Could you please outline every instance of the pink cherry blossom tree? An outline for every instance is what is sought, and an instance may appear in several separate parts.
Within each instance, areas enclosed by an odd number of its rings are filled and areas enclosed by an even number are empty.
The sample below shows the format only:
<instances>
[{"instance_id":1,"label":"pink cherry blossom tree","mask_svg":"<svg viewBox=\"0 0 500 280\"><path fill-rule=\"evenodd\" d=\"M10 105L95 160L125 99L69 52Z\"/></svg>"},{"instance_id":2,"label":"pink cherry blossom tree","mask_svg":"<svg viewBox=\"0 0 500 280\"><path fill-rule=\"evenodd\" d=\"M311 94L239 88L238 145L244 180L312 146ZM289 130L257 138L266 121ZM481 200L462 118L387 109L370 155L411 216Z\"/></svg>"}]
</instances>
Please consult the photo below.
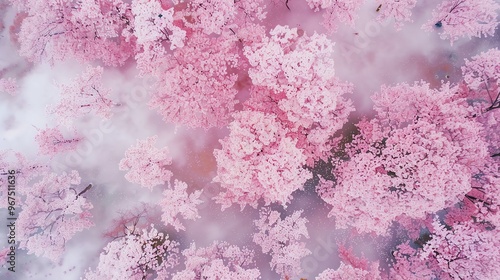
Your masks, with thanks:
<instances>
[{"instance_id":1,"label":"pink cherry blossom tree","mask_svg":"<svg viewBox=\"0 0 500 280\"><path fill-rule=\"evenodd\" d=\"M424 218L427 213L432 213L450 206L459 201L470 189L472 176L487 158L487 145L481 137L481 125L469 117L470 109L464 99L456 96L456 89L445 86L439 90L433 90L425 83L418 83L412 86L401 84L391 87L382 87L382 91L373 96L377 116L371 121L362 121L358 126L360 133L348 148L349 160L340 162L334 170L337 182L334 195L324 199L333 206L330 216L335 216L337 226L341 227L354 226L359 232L374 232L378 234L387 234L387 229L398 216L403 215L412 218Z\"/></svg>"},{"instance_id":2,"label":"pink cherry blossom tree","mask_svg":"<svg viewBox=\"0 0 500 280\"><path fill-rule=\"evenodd\" d=\"M190 127L199 127L208 128L226 125L236 103L235 96L237 91L234 87L237 77L234 69L237 65L239 56L235 49L237 40L235 36L227 32L217 37L210 37L198 31L194 33L187 39L183 48L177 49L165 60L160 72L156 72L159 79L153 96L149 104L153 108L157 109L165 121L186 125Z\"/></svg>"},{"instance_id":3,"label":"pink cherry blossom tree","mask_svg":"<svg viewBox=\"0 0 500 280\"><path fill-rule=\"evenodd\" d=\"M255 43L261 42L266 36L266 27L258 23L250 22L246 22L237 28L233 28L229 29L238 40L239 46L238 50L241 58L239 68L242 72L243 70L242 76L247 77L248 73L249 63L244 54L244 48L239 48L242 46L249 46ZM239 16L236 18L245 19L245 16Z\"/></svg>"},{"instance_id":4,"label":"pink cherry blossom tree","mask_svg":"<svg viewBox=\"0 0 500 280\"><path fill-rule=\"evenodd\" d=\"M151 74L156 77L161 78L165 71L165 62L169 60L168 56L169 51L184 46L187 32L180 27L181 16L174 12L174 6L165 4L165 1L149 1L134 1L131 6L131 11L133 15L133 32L126 34L128 40L135 41L137 45L137 49L135 53L135 57L138 69L140 70L142 75L146 75Z\"/></svg>"},{"instance_id":5,"label":"pink cherry blossom tree","mask_svg":"<svg viewBox=\"0 0 500 280\"><path fill-rule=\"evenodd\" d=\"M376 10L378 12L377 19L380 23L381 22L391 19L394 19L395 23L394 24L397 30L401 30L404 22L412 22L411 16L412 14L412 9L417 5L417 0L378 0L375 2L379 5Z\"/></svg>"},{"instance_id":6,"label":"pink cherry blossom tree","mask_svg":"<svg viewBox=\"0 0 500 280\"><path fill-rule=\"evenodd\" d=\"M236 14L233 20L233 25L236 25L240 27L245 26L249 24L263 21L267 16L265 1L263 0L238 0L233 2L236 10Z\"/></svg>"},{"instance_id":7,"label":"pink cherry blossom tree","mask_svg":"<svg viewBox=\"0 0 500 280\"><path fill-rule=\"evenodd\" d=\"M425 245L422 253L422 257L432 258L436 260L439 268L449 275L454 279L494 279L500 277L500 266L497 261L500 257L500 250L498 237L499 229L487 230L482 229L471 223L458 223L447 226L442 224L437 220L433 223L434 229L431 238Z\"/></svg>"},{"instance_id":8,"label":"pink cherry blossom tree","mask_svg":"<svg viewBox=\"0 0 500 280\"><path fill-rule=\"evenodd\" d=\"M61 1L51 0L47 1L37 0L12 0L13 5L28 15L22 22L19 34L20 54L34 62L45 60L52 63L69 58L75 58L81 61L88 61L99 60L108 65L119 65L124 63L126 59L132 55L133 49L133 42L122 37L122 33L132 30L132 15L130 11L130 5L120 0L78 1Z\"/></svg>"},{"instance_id":9,"label":"pink cherry blossom tree","mask_svg":"<svg viewBox=\"0 0 500 280\"><path fill-rule=\"evenodd\" d=\"M184 26L196 31L201 31L207 35L214 34L220 34L226 29L234 29L245 25L252 22L257 22L263 20L266 16L265 8L263 0L252 1L248 0L229 1L217 0L211 1L196 0L185 3L185 9L179 10ZM175 0L174 3L178 5L183 1Z\"/></svg>"},{"instance_id":10,"label":"pink cherry blossom tree","mask_svg":"<svg viewBox=\"0 0 500 280\"><path fill-rule=\"evenodd\" d=\"M475 101L484 102L487 104L484 110L489 111L500 107L500 50L497 48L493 48L489 50L473 57L470 61L466 58L465 64L462 68L463 77L466 84L470 90L468 97Z\"/></svg>"},{"instance_id":11,"label":"pink cherry blossom tree","mask_svg":"<svg viewBox=\"0 0 500 280\"><path fill-rule=\"evenodd\" d=\"M334 1L328 0L307 0L309 7L315 11L325 10L323 16L324 20L322 24L324 25L326 29L332 33L337 31L339 23L347 24L353 27L357 17L357 13L365 0L355 0L351 1L347 0L338 0Z\"/></svg>"},{"instance_id":12,"label":"pink cherry blossom tree","mask_svg":"<svg viewBox=\"0 0 500 280\"><path fill-rule=\"evenodd\" d=\"M125 153L125 158L122 159L119 164L119 169L123 171L129 171L125 174L125 178L130 182L139 184L143 187L151 189L155 186L169 181L172 175L172 172L166 168L173 163L167 147L159 149L155 147L158 138L156 135L143 140L137 140L136 145L130 147Z\"/></svg>"},{"instance_id":13,"label":"pink cherry blossom tree","mask_svg":"<svg viewBox=\"0 0 500 280\"><path fill-rule=\"evenodd\" d=\"M235 203L239 204L242 209L247 205L256 208L259 200L263 199L266 205L275 202L284 205L290 201L292 192L302 188L306 180L310 178L310 172L303 168L306 159L301 150L296 147L296 141L284 135L284 130L273 114L266 114L256 111L245 111L234 113L234 120L229 126L230 132L229 136L221 140L222 149L213 150L217 163L217 175L213 180L220 183L225 192L220 193L215 199L224 209Z\"/></svg>"},{"instance_id":14,"label":"pink cherry blossom tree","mask_svg":"<svg viewBox=\"0 0 500 280\"><path fill-rule=\"evenodd\" d=\"M357 279L361 280L378 279L382 279L380 275L379 276L378 264L374 263L369 270L354 267L341 261L339 268L335 270L331 269L327 269L320 273L315 279L318 280L332 280L330 279L343 280Z\"/></svg>"},{"instance_id":15,"label":"pink cherry blossom tree","mask_svg":"<svg viewBox=\"0 0 500 280\"><path fill-rule=\"evenodd\" d=\"M20 185L19 191L25 195L25 191L29 190L28 184L34 180L43 176L51 170L48 164L39 158L33 158L27 159L23 154L18 152L7 151L5 152L0 152L0 176L4 176L9 174L9 170L15 171L16 181L16 185ZM12 159L8 160L9 156Z\"/></svg>"},{"instance_id":16,"label":"pink cherry blossom tree","mask_svg":"<svg viewBox=\"0 0 500 280\"><path fill-rule=\"evenodd\" d=\"M71 137L64 137L58 127L41 129L35 137L40 149L40 153L44 155L50 155L52 156L56 154L68 151L75 150L77 146L82 139L76 135Z\"/></svg>"},{"instance_id":17,"label":"pink cherry blossom tree","mask_svg":"<svg viewBox=\"0 0 500 280\"><path fill-rule=\"evenodd\" d=\"M493 110L500 108L500 52L497 48L493 48L476 56L472 57L472 60L465 60L465 66L461 67L466 87L462 89L462 95L475 105L477 109L475 114L477 121L481 123L484 127L484 138L488 141L490 154L494 157L500 156L500 134L499 130L500 110Z\"/></svg>"},{"instance_id":18,"label":"pink cherry blossom tree","mask_svg":"<svg viewBox=\"0 0 500 280\"><path fill-rule=\"evenodd\" d=\"M221 34L222 29L233 21L237 11L237 7L233 1L216 0L212 1L194 0L188 2L186 9L182 11L184 25L194 30L198 29L208 35L213 34Z\"/></svg>"},{"instance_id":19,"label":"pink cherry blossom tree","mask_svg":"<svg viewBox=\"0 0 500 280\"><path fill-rule=\"evenodd\" d=\"M244 241L260 248L270 260L270 268L285 280L301 276L301 259L311 254L306 246L308 218L323 210L303 208L306 199L294 201L295 211L285 211L294 197L319 195L331 208L330 214L339 228L352 228L351 234L368 233L382 235L394 245L390 253L384 244L378 253L389 258L372 262L353 253L352 249L339 245L340 267L323 270L315 279L499 279L500 182L499 77L500 52L495 48L466 60L458 85L445 84L434 88L425 82L384 86L373 96L374 112L356 124L347 118L355 109L347 94L355 92L355 86L337 77L334 57L335 43L327 35L304 31L314 28L315 17L295 17L298 13L288 0L91 0L8 0L12 7L0 2L0 30L19 46L19 54L35 64L74 61L91 65L78 77L61 86L61 101L48 109L59 123L69 127L77 120L95 116L110 118L115 105L111 91L103 84L104 66L126 73L135 67L140 76L156 79L149 86L149 106L167 122L192 128L220 128L216 134L227 133L213 153L218 171L212 182L221 184L221 191L213 198L224 210L234 204L256 208L260 215L253 223L257 231ZM158 136L138 141L127 149L118 167L128 181L149 189L163 184L162 195L149 204L119 213L103 236L110 240L84 275L84 279L194 279L258 279L264 277L254 263L254 252L243 246L216 241L205 247L196 246L194 241L183 242L192 234L185 232L188 220L197 220L203 192L177 180L172 181L172 158L167 147L157 147ZM16 153L13 161L0 151L0 185L6 185L9 175L15 174L19 214L16 224L18 247L34 255L60 262L68 240L93 225L90 212L93 206L85 197L94 185L82 184L77 171L58 175L50 172L49 164ZM500 5L497 0L442 0L423 29L433 30L453 43L460 38L493 36L498 24L497 15ZM335 32L341 22L353 28L366 0L306 0L301 5L323 16L323 24L328 32ZM369 4L371 16L380 22L394 19L397 30L410 21L417 0L376 0ZM82 139L55 127L40 130L36 138L42 159L75 149ZM17 66L0 71L0 90L11 94L19 90L11 73L21 73ZM280 1L286 14L274 15L265 21L268 11L265 6ZM378 53L369 46L362 58L377 62ZM310 181L319 182L314 193L312 187L297 195ZM6 188L0 190L0 207L6 206ZM288 21L300 27L274 26L276 22ZM10 249L0 249L0 262L5 260ZM27 92L22 96L6 97L18 103ZM171 228L176 230L175 236L166 235ZM203 161L203 168L215 167Z\"/></svg>"},{"instance_id":20,"label":"pink cherry blossom tree","mask_svg":"<svg viewBox=\"0 0 500 280\"><path fill-rule=\"evenodd\" d=\"M23 154L15 152L13 156L11 151L7 151L5 152L0 152L0 183L6 186L11 185L15 185L15 190L11 190L7 187L0 190L0 208L8 208L8 199L7 197L10 190L15 192L10 194L25 195L30 190L32 182L46 175L51 170L47 163L38 158L28 159Z\"/></svg>"},{"instance_id":21,"label":"pink cherry blossom tree","mask_svg":"<svg viewBox=\"0 0 500 280\"><path fill-rule=\"evenodd\" d=\"M344 94L352 92L352 85L341 81L334 77L334 64L332 54L334 44L323 35L315 34L308 36L296 29L285 26L278 26L269 32L271 36L244 47L244 52L252 67L248 71L253 84L257 86L252 89L250 99L246 104L250 109L275 113L287 131L287 135L297 140L297 147L302 149L307 157L307 164L312 167L318 159L327 160L333 147L331 137L346 123L349 113L354 110L350 101L344 98Z\"/></svg>"},{"instance_id":22,"label":"pink cherry blossom tree","mask_svg":"<svg viewBox=\"0 0 500 280\"><path fill-rule=\"evenodd\" d=\"M93 224L90 219L92 216L89 211L93 207L91 203L86 200L83 195L92 187L92 183L83 189L78 190L81 179L77 171L73 170L69 174L65 173L58 175L54 173L48 174L40 181L31 186L26 192L26 197L22 203L22 209L16 222L17 237L20 243L19 248L27 250L29 254L33 254L46 257L55 262L59 261L65 249L66 242L72 238L75 234L91 227Z\"/></svg>"},{"instance_id":23,"label":"pink cherry blossom tree","mask_svg":"<svg viewBox=\"0 0 500 280\"><path fill-rule=\"evenodd\" d=\"M409 235L411 242L400 244L393 253L394 258L388 279L486 279L498 277L498 265L489 261L497 258L500 252L496 247L497 240L493 236L498 235L497 231L500 224L498 196L499 192L497 186L500 180L496 174L499 166L493 162L489 162L481 171L473 176L472 189L457 203L446 210L442 220L435 216L433 221L430 216L424 221L417 220L410 223L401 224L412 233L415 223L423 226L418 229L417 235Z\"/></svg>"},{"instance_id":24,"label":"pink cherry blossom tree","mask_svg":"<svg viewBox=\"0 0 500 280\"><path fill-rule=\"evenodd\" d=\"M311 36L305 34L297 29L278 25L269 32L271 36L262 38L262 42L257 42L244 47L244 52L252 67L249 71L249 75L252 79L253 84L259 86L264 86L277 91L286 89L288 83L295 85L317 79L318 81L331 79L334 75L332 52L334 44L324 35L320 35L316 33ZM299 58L304 58L302 62Z\"/></svg>"},{"instance_id":25,"label":"pink cherry blossom tree","mask_svg":"<svg viewBox=\"0 0 500 280\"><path fill-rule=\"evenodd\" d=\"M162 209L162 221L167 225L172 225L177 231L186 229L179 219L180 216L187 220L195 220L200 218L198 212L197 205L202 203L203 201L199 199L202 192L200 189L189 194L187 192L187 184L181 181L175 180L173 188L166 189L163 193L163 197L159 204Z\"/></svg>"},{"instance_id":26,"label":"pink cherry blossom tree","mask_svg":"<svg viewBox=\"0 0 500 280\"><path fill-rule=\"evenodd\" d=\"M437 262L431 259L425 259L421 257L421 250L414 248L407 243L404 243L397 246L396 250L392 251L393 262L386 276L387 279L408 280L419 280L424 279L428 280L435 279L453 279L439 268Z\"/></svg>"},{"instance_id":27,"label":"pink cherry blossom tree","mask_svg":"<svg viewBox=\"0 0 500 280\"><path fill-rule=\"evenodd\" d=\"M460 202L449 208L444 218L444 222L449 225L457 223L464 223L469 222L474 224L474 226L488 230L494 229L500 227L500 214L499 216L500 203L499 198L500 192L497 187L500 182L500 177L498 176L499 164L492 159L489 161L473 175L471 189L463 198Z\"/></svg>"},{"instance_id":28,"label":"pink cherry blossom tree","mask_svg":"<svg viewBox=\"0 0 500 280\"><path fill-rule=\"evenodd\" d=\"M493 36L498 23L497 18L497 11L500 7L499 2L492 0L480 0L476 1L458 0L444 0L434 11L432 17L423 27L424 30L431 31L434 29L441 30L440 35L441 39L449 39L451 43L462 37L480 37Z\"/></svg>"},{"instance_id":29,"label":"pink cherry blossom tree","mask_svg":"<svg viewBox=\"0 0 500 280\"><path fill-rule=\"evenodd\" d=\"M254 268L253 251L246 248L240 248L237 246L228 244L227 242L214 241L210 246L203 248L196 248L194 243L182 252L185 258L185 269L180 271L173 275L173 280L196 279L233 279L237 280L256 279L260 279L260 273L258 269Z\"/></svg>"},{"instance_id":30,"label":"pink cherry blossom tree","mask_svg":"<svg viewBox=\"0 0 500 280\"><path fill-rule=\"evenodd\" d=\"M491 157L495 158L499 158L500 156L500 110L494 110L489 112L478 117L478 121L482 124L484 128L483 132L484 138L488 143L488 147Z\"/></svg>"},{"instance_id":31,"label":"pink cherry blossom tree","mask_svg":"<svg viewBox=\"0 0 500 280\"><path fill-rule=\"evenodd\" d=\"M90 269L86 273L84 279L90 280L105 279L135 279L139 280L148 279L152 279L156 275L162 275L162 279L166 279L170 275L169 269L177 265L179 254L178 243L169 239L169 236L157 230L151 224L151 229L144 229L139 232L135 231L129 232L123 237L114 240L106 245L99 257L99 262L95 270Z\"/></svg>"},{"instance_id":32,"label":"pink cherry blossom tree","mask_svg":"<svg viewBox=\"0 0 500 280\"><path fill-rule=\"evenodd\" d=\"M111 110L116 104L110 99L111 91L102 84L102 80L103 68L88 66L81 76L73 80L67 84L60 85L61 94L61 98L58 104L48 109L49 113L54 114L59 122L70 127L74 121L81 117L88 115L97 115L103 118L108 119L111 115Z\"/></svg>"},{"instance_id":33,"label":"pink cherry blossom tree","mask_svg":"<svg viewBox=\"0 0 500 280\"><path fill-rule=\"evenodd\" d=\"M183 30L178 26L174 24L174 7L172 6L165 10L160 1L152 1L143 0L139 1L134 1L131 5L131 10L134 16L134 26L133 33L136 38L138 45L143 47L144 51L154 49L163 49L163 44L168 43L171 50L184 46L184 42L186 35L186 31Z\"/></svg>"},{"instance_id":34,"label":"pink cherry blossom tree","mask_svg":"<svg viewBox=\"0 0 500 280\"><path fill-rule=\"evenodd\" d=\"M156 209L151 204L141 203L140 205L130 209L124 211L120 211L117 218L113 219L112 226L104 233L104 237L113 239L113 240L124 237L131 233L137 234L146 229L146 230L153 224L157 223L158 220L153 217L157 214L154 210Z\"/></svg>"},{"instance_id":35,"label":"pink cherry blossom tree","mask_svg":"<svg viewBox=\"0 0 500 280\"><path fill-rule=\"evenodd\" d=\"M308 232L306 227L307 219L301 216L303 211L295 211L293 214L282 219L280 213L269 208L261 208L260 214L260 218L253 222L259 231L253 235L253 241L261 247L263 253L270 254L272 258L270 264L271 268L280 275L282 279L291 279L301 273L301 259L312 253L305 247L305 243L301 241L304 238L309 238Z\"/></svg>"}]
</instances>

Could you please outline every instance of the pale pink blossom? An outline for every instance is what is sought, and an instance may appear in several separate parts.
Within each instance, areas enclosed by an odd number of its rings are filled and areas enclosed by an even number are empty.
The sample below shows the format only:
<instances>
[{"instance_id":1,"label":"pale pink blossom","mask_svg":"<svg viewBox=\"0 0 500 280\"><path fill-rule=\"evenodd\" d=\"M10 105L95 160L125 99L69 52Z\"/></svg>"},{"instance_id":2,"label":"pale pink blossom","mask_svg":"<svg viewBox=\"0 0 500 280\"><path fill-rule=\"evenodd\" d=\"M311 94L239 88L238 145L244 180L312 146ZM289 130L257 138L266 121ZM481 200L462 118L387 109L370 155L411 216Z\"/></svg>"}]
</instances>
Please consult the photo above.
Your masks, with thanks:
<instances>
[{"instance_id":1,"label":"pale pink blossom","mask_svg":"<svg viewBox=\"0 0 500 280\"><path fill-rule=\"evenodd\" d=\"M335 270L331 269L327 269L319 274L315 279L318 280L350 280L354 279L359 280L371 280L382 279L379 274L378 269L378 264L373 264L371 268L368 270L357 268L343 262L341 262L339 268Z\"/></svg>"},{"instance_id":2,"label":"pale pink blossom","mask_svg":"<svg viewBox=\"0 0 500 280\"><path fill-rule=\"evenodd\" d=\"M305 243L302 240L309 237L306 225L308 219L301 217L303 210L293 212L293 214L282 219L280 213L263 207L260 212L260 219L253 221L258 230L253 236L253 241L261 247L263 253L271 255L272 258L270 264L271 268L284 279L292 279L302 272L301 265L301 259L312 252L305 247Z\"/></svg>"},{"instance_id":3,"label":"pale pink blossom","mask_svg":"<svg viewBox=\"0 0 500 280\"><path fill-rule=\"evenodd\" d=\"M189 194L188 195L187 189L188 187L186 183L176 180L175 180L173 188L169 188L163 191L163 197L159 204L162 209L162 221L167 225L172 225L176 231L185 230L185 226L181 222L179 218L181 217L186 220L195 220L200 218L198 212L197 205L202 203L203 201L199 199L202 192L201 190L195 191Z\"/></svg>"},{"instance_id":4,"label":"pale pink blossom","mask_svg":"<svg viewBox=\"0 0 500 280\"><path fill-rule=\"evenodd\" d=\"M381 22L392 19L396 20L394 24L397 30L401 30L403 26L403 22L412 22L411 16L412 14L412 9L417 5L417 0L379 0L375 2L379 5L376 11L378 12L377 19L380 23Z\"/></svg>"},{"instance_id":5,"label":"pale pink blossom","mask_svg":"<svg viewBox=\"0 0 500 280\"><path fill-rule=\"evenodd\" d=\"M33 254L46 257L54 262L58 262L61 258L64 252L66 244L75 234L91 227L93 224L89 210L93 208L92 204L85 199L83 195L93 186L91 184L85 188L77 187L80 183L81 179L77 171L73 170L69 174L65 173L58 175L54 173L48 174L40 181L34 184L26 193L26 197L22 204L22 210L19 214L16 224L17 238L20 242L19 248L28 250L28 254Z\"/></svg>"},{"instance_id":6,"label":"pale pink blossom","mask_svg":"<svg viewBox=\"0 0 500 280\"><path fill-rule=\"evenodd\" d=\"M343 96L352 92L352 85L341 81L335 77L334 64L332 55L334 43L325 36L315 33L309 36L295 28L290 28L286 26L278 26L270 31L270 37L264 37L260 41L244 47L244 53L250 64L249 74L253 84L257 86L251 89L251 97L245 105L255 110L276 114L279 120L287 130L287 135L297 140L297 147L303 150L307 158L307 165L313 166L315 161L320 159L326 161L333 147L331 139L334 133L342 128L347 121L348 115L354 110L350 101Z\"/></svg>"},{"instance_id":7,"label":"pale pink blossom","mask_svg":"<svg viewBox=\"0 0 500 280\"><path fill-rule=\"evenodd\" d=\"M210 246L202 248L197 248L193 242L189 248L185 249L182 253L186 259L185 262L185 269L180 271L173 275L173 280L186 280L207 279L211 280L226 279L243 280L260 279L260 272L255 266L253 259L254 255L253 251L223 242L214 241Z\"/></svg>"},{"instance_id":8,"label":"pale pink blossom","mask_svg":"<svg viewBox=\"0 0 500 280\"><path fill-rule=\"evenodd\" d=\"M133 44L120 36L124 30L131 29L133 21L129 4L119 0L82 1L78 2L49 0L25 0L23 1L13 1L20 10L28 14L22 21L19 34L20 53L32 62L45 61L53 62L75 58L81 61L101 60L105 64L114 66L123 64L133 53Z\"/></svg>"},{"instance_id":9,"label":"pale pink blossom","mask_svg":"<svg viewBox=\"0 0 500 280\"><path fill-rule=\"evenodd\" d=\"M243 209L247 204L256 208L259 200L263 199L266 205L275 202L285 205L291 200L294 191L302 188L306 180L310 178L310 172L303 168L306 159L301 150L296 147L296 142L290 138L284 135L284 128L276 121L276 116L255 111L242 111L234 115L234 121L229 125L230 135L221 141L222 149L215 149L214 153L217 163L217 175L213 182L220 182L225 191L216 196L216 201L221 204L224 209L237 202Z\"/></svg>"},{"instance_id":10,"label":"pale pink blossom","mask_svg":"<svg viewBox=\"0 0 500 280\"><path fill-rule=\"evenodd\" d=\"M427 22L422 28L428 31L435 30L439 32L442 39L449 39L451 43L462 37L482 37L493 36L498 24L497 15L497 11L500 7L500 4L494 0L478 0L474 1L464 0L443 0L433 12L432 19Z\"/></svg>"},{"instance_id":11,"label":"pale pink blossom","mask_svg":"<svg viewBox=\"0 0 500 280\"><path fill-rule=\"evenodd\" d=\"M473 101L485 104L482 108L486 108L484 110L489 111L500 107L500 51L497 47L475 56L470 60L466 59L465 64L462 68L463 78L470 91L465 95Z\"/></svg>"},{"instance_id":12,"label":"pale pink blossom","mask_svg":"<svg viewBox=\"0 0 500 280\"><path fill-rule=\"evenodd\" d=\"M110 118L112 114L111 110L116 104L110 99L111 91L103 85L102 80L103 68L88 66L81 76L74 79L70 82L66 84L59 85L61 93L61 97L58 104L48 108L49 114L54 114L57 118L58 122L67 126L71 126L75 120L88 115L97 115L105 119Z\"/></svg>"},{"instance_id":13,"label":"pale pink blossom","mask_svg":"<svg viewBox=\"0 0 500 280\"><path fill-rule=\"evenodd\" d=\"M0 92L5 92L11 95L15 95L18 91L18 87L17 80L14 78L8 77L10 78L1 78L0 81Z\"/></svg>"},{"instance_id":14,"label":"pale pink blossom","mask_svg":"<svg viewBox=\"0 0 500 280\"><path fill-rule=\"evenodd\" d=\"M332 33L336 31L338 27L339 22L346 24L353 27L356 19L357 19L357 13L363 4L364 0L307 0L309 7L315 11L319 11L324 10L323 19L324 17L323 24L328 31Z\"/></svg>"},{"instance_id":15,"label":"pale pink blossom","mask_svg":"<svg viewBox=\"0 0 500 280\"><path fill-rule=\"evenodd\" d=\"M496 279L500 277L500 246L498 238L499 230L498 228L491 230L483 230L470 223L457 223L447 227L436 220L433 224L435 230L431 235L431 239L425 244L422 254L422 258L434 258L437 262L439 267L453 278L466 279Z\"/></svg>"},{"instance_id":16,"label":"pale pink blossom","mask_svg":"<svg viewBox=\"0 0 500 280\"><path fill-rule=\"evenodd\" d=\"M178 264L179 253L178 242L170 240L169 236L160 232L151 225L151 229L143 229L142 232L129 233L123 237L114 240L108 243L99 257L99 262L95 270L90 269L85 275L84 279L90 280L107 279L129 279L133 280L152 279L153 275L162 274L165 278L170 275L167 271Z\"/></svg>"},{"instance_id":17,"label":"pale pink blossom","mask_svg":"<svg viewBox=\"0 0 500 280\"><path fill-rule=\"evenodd\" d=\"M338 164L334 171L337 182L333 198L327 196L326 201L333 206L330 216L335 216L337 227L354 226L359 232L374 232L378 234L388 234L387 229L398 216L403 215L412 218L423 218L427 215L448 207L459 201L470 189L472 176L476 171L476 167L482 165L487 157L487 145L481 136L482 125L467 117L470 109L464 99L458 97L454 94L456 89L445 86L439 90L431 90L425 83L412 85L402 84L391 87L382 87L381 92L373 95L377 117L369 122L362 122L361 133L347 149L350 159Z\"/></svg>"},{"instance_id":18,"label":"pale pink blossom","mask_svg":"<svg viewBox=\"0 0 500 280\"><path fill-rule=\"evenodd\" d=\"M155 86L155 92L152 97L149 105L160 113L166 122L186 125L190 127L201 127L207 129L213 127L220 127L226 125L237 101L235 98L237 91L234 86L238 76L232 70L237 66L239 55L236 49L237 38L233 35L226 32L220 36L210 37L199 31L190 35L186 41L184 47L176 49L172 54L165 57L165 61L156 66L150 63L147 57L140 64L144 63L145 72L151 72L159 79Z\"/></svg>"},{"instance_id":19,"label":"pale pink blossom","mask_svg":"<svg viewBox=\"0 0 500 280\"><path fill-rule=\"evenodd\" d=\"M59 153L75 150L78 144L82 141L81 137L75 135L71 137L64 137L59 128L55 127L53 128L48 128L40 130L35 137L40 149L40 153L44 155L55 155Z\"/></svg>"},{"instance_id":20,"label":"pale pink blossom","mask_svg":"<svg viewBox=\"0 0 500 280\"><path fill-rule=\"evenodd\" d=\"M155 147L158 138L156 135L143 140L137 140L136 145L131 146L125 153L125 158L122 159L119 164L119 169L127 172L124 177L130 182L139 184L143 187L151 189L155 186L163 184L169 181L172 175L172 172L166 168L173 163L167 147L159 149Z\"/></svg>"}]
</instances>

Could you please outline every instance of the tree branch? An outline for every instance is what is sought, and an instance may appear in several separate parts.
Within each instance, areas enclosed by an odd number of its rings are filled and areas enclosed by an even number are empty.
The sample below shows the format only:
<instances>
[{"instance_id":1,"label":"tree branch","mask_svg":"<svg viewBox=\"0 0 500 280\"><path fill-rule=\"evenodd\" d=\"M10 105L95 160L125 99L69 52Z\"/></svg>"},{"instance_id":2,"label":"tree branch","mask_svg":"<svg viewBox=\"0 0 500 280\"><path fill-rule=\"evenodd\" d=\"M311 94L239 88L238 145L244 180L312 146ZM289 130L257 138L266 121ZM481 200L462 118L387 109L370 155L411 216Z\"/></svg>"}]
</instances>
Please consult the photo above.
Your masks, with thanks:
<instances>
[{"instance_id":1,"label":"tree branch","mask_svg":"<svg viewBox=\"0 0 500 280\"><path fill-rule=\"evenodd\" d=\"M91 184L89 184L86 188L79 193L78 192L77 197L80 196L92 188L93 185Z\"/></svg>"}]
</instances>

